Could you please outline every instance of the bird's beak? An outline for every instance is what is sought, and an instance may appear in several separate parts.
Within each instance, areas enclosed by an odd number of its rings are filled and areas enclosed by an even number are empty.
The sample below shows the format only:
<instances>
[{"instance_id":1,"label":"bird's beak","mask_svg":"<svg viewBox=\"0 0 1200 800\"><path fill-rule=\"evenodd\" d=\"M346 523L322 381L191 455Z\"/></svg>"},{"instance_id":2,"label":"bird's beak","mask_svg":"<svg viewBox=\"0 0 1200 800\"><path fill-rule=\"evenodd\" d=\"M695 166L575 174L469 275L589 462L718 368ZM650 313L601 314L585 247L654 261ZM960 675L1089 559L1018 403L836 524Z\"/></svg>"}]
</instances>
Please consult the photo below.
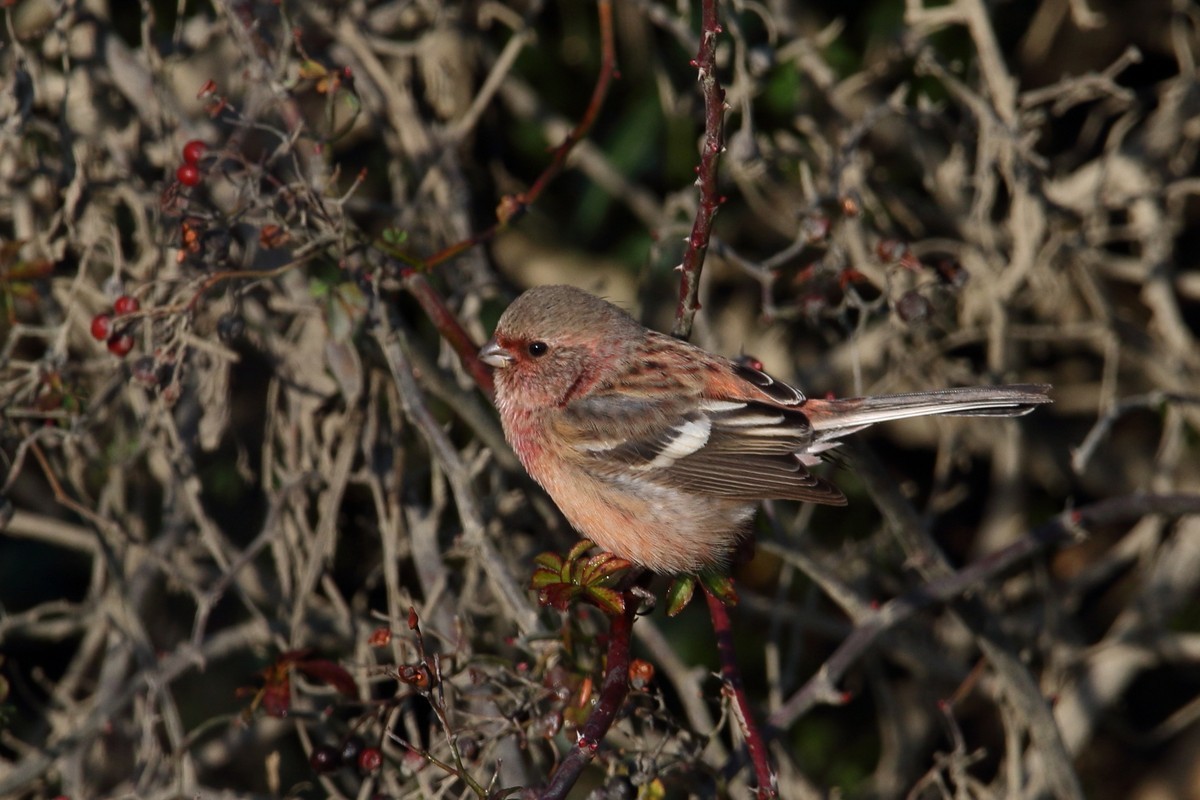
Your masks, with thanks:
<instances>
[{"instance_id":1,"label":"bird's beak","mask_svg":"<svg viewBox=\"0 0 1200 800\"><path fill-rule=\"evenodd\" d=\"M479 357L482 361L495 368L504 368L512 364L514 360L513 356L510 352L499 345L494 338L486 343L479 353Z\"/></svg>"}]
</instances>

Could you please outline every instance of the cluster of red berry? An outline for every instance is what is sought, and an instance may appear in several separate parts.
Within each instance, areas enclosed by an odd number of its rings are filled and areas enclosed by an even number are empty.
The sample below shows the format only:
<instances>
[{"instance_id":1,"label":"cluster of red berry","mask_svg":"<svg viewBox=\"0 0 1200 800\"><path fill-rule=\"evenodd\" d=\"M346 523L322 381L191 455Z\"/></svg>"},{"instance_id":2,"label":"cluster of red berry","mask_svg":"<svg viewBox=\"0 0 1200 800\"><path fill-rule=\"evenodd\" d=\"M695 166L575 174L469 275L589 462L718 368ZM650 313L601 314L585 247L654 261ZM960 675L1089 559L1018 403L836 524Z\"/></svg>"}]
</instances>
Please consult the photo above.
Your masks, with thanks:
<instances>
[{"instance_id":1,"label":"cluster of red berry","mask_svg":"<svg viewBox=\"0 0 1200 800\"><path fill-rule=\"evenodd\" d=\"M378 770L382 764L382 753L378 747L368 746L359 735L350 735L344 742L340 750L333 745L319 745L314 748L310 756L310 765L317 773L327 773L335 771L340 768L357 766L360 771L368 773Z\"/></svg>"},{"instance_id":2,"label":"cluster of red berry","mask_svg":"<svg viewBox=\"0 0 1200 800\"><path fill-rule=\"evenodd\" d=\"M129 325L117 326L117 322L120 318L137 312L140 307L138 300L130 295L122 295L114 301L112 313L101 312L93 317L90 328L91 335L98 341L106 341L108 350L116 356L124 357L133 349L134 341Z\"/></svg>"},{"instance_id":3,"label":"cluster of red berry","mask_svg":"<svg viewBox=\"0 0 1200 800\"><path fill-rule=\"evenodd\" d=\"M183 164L178 167L176 177L179 183L191 187L198 185L201 179L199 163L207 149L207 145L201 140L189 140L182 149Z\"/></svg>"}]
</instances>

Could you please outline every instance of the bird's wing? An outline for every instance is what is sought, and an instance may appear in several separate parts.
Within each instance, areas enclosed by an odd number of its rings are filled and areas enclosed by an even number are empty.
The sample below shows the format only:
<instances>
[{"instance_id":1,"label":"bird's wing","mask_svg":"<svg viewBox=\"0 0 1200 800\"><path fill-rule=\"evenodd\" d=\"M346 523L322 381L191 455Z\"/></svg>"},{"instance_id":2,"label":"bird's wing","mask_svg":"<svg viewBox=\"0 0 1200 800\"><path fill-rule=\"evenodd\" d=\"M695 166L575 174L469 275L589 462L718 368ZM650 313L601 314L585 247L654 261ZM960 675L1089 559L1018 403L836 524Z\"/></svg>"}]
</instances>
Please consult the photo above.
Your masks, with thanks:
<instances>
[{"instance_id":1,"label":"bird's wing","mask_svg":"<svg viewBox=\"0 0 1200 800\"><path fill-rule=\"evenodd\" d=\"M676 395L638 396L625 392L591 394L570 403L554 421L560 435L569 441L585 466L598 475L612 479L634 477L692 492L748 501L771 498L804 500L829 504L844 504L845 498L836 487L810 473L802 457L813 441L812 427L804 412L756 401L680 397Z\"/></svg>"}]
</instances>

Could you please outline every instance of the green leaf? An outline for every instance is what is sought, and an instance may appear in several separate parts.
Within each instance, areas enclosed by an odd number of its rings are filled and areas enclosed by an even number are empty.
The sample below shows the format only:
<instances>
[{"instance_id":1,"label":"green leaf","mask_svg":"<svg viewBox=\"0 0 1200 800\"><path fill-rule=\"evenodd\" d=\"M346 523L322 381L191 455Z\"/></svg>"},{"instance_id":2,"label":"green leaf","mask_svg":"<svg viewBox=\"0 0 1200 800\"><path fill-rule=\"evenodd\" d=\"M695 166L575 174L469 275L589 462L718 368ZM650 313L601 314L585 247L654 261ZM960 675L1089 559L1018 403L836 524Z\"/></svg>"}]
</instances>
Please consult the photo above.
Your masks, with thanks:
<instances>
[{"instance_id":1,"label":"green leaf","mask_svg":"<svg viewBox=\"0 0 1200 800\"><path fill-rule=\"evenodd\" d=\"M705 572L699 576L705 587L726 606L735 606L738 602L738 598L732 577L723 573Z\"/></svg>"},{"instance_id":2,"label":"green leaf","mask_svg":"<svg viewBox=\"0 0 1200 800\"><path fill-rule=\"evenodd\" d=\"M581 583L588 585L613 581L622 573L632 567L632 563L609 552L602 552L588 559L582 566Z\"/></svg>"},{"instance_id":3,"label":"green leaf","mask_svg":"<svg viewBox=\"0 0 1200 800\"><path fill-rule=\"evenodd\" d=\"M397 246L405 243L408 238L408 232L397 228L390 227L382 230L382 238L384 242L390 245Z\"/></svg>"},{"instance_id":4,"label":"green leaf","mask_svg":"<svg viewBox=\"0 0 1200 800\"><path fill-rule=\"evenodd\" d=\"M567 557L567 561L576 561L580 558L590 549L595 545L589 540L585 539L581 539L577 544L573 546Z\"/></svg>"},{"instance_id":5,"label":"green leaf","mask_svg":"<svg viewBox=\"0 0 1200 800\"><path fill-rule=\"evenodd\" d=\"M667 613L669 617L674 617L683 611L690 602L694 594L697 580L695 576L688 575L675 578L670 585L667 591Z\"/></svg>"},{"instance_id":6,"label":"green leaf","mask_svg":"<svg viewBox=\"0 0 1200 800\"><path fill-rule=\"evenodd\" d=\"M300 77L306 79L314 79L323 77L328 75L328 71L321 63L307 59L302 61L299 70Z\"/></svg>"},{"instance_id":7,"label":"green leaf","mask_svg":"<svg viewBox=\"0 0 1200 800\"><path fill-rule=\"evenodd\" d=\"M557 553L548 551L540 554L534 558L534 563L539 566L549 570L553 570L556 574L561 574L565 561L563 557Z\"/></svg>"},{"instance_id":8,"label":"green leaf","mask_svg":"<svg viewBox=\"0 0 1200 800\"><path fill-rule=\"evenodd\" d=\"M608 552L603 552L587 557L586 553L594 546L590 541L582 540L572 548L566 559L554 553L543 553L535 558L536 567L530 579L530 588L537 590L539 603L564 610L572 603L580 599L591 603L610 615L623 613L625 606L624 594L610 587L623 572L632 567L631 563Z\"/></svg>"},{"instance_id":9,"label":"green leaf","mask_svg":"<svg viewBox=\"0 0 1200 800\"><path fill-rule=\"evenodd\" d=\"M625 608L624 595L613 589L593 586L587 589L587 596L589 600L606 614L610 616L616 616L624 613Z\"/></svg>"},{"instance_id":10,"label":"green leaf","mask_svg":"<svg viewBox=\"0 0 1200 800\"><path fill-rule=\"evenodd\" d=\"M560 571L550 568L540 567L534 571L529 587L539 591L552 585L564 582Z\"/></svg>"}]
</instances>

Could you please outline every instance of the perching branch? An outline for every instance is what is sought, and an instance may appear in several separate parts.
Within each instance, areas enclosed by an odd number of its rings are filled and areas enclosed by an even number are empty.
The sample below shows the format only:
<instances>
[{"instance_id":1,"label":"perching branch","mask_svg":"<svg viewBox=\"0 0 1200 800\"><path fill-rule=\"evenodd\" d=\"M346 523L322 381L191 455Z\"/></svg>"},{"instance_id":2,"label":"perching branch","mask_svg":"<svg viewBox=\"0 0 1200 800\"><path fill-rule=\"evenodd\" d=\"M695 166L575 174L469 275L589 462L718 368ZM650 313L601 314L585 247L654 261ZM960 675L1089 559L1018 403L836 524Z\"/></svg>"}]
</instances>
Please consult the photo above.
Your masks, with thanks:
<instances>
[{"instance_id":1,"label":"perching branch","mask_svg":"<svg viewBox=\"0 0 1200 800\"><path fill-rule=\"evenodd\" d=\"M726 605L702 583L716 639L721 662L721 676L733 700L735 717L746 741L746 746L755 770L757 784L756 797L761 799L778 797L778 791L776 777L768 759L767 744L755 722L750 704L736 659L731 623Z\"/></svg>"},{"instance_id":2,"label":"perching branch","mask_svg":"<svg viewBox=\"0 0 1200 800\"><path fill-rule=\"evenodd\" d=\"M639 598L631 592L625 592L625 611L621 614L611 617L605 672L597 704L579 731L574 745L555 771L546 789L541 796L541 800L562 800L576 783L583 770L595 757L601 742L614 722L628 692L631 651L632 626L639 606Z\"/></svg>"}]
</instances>

